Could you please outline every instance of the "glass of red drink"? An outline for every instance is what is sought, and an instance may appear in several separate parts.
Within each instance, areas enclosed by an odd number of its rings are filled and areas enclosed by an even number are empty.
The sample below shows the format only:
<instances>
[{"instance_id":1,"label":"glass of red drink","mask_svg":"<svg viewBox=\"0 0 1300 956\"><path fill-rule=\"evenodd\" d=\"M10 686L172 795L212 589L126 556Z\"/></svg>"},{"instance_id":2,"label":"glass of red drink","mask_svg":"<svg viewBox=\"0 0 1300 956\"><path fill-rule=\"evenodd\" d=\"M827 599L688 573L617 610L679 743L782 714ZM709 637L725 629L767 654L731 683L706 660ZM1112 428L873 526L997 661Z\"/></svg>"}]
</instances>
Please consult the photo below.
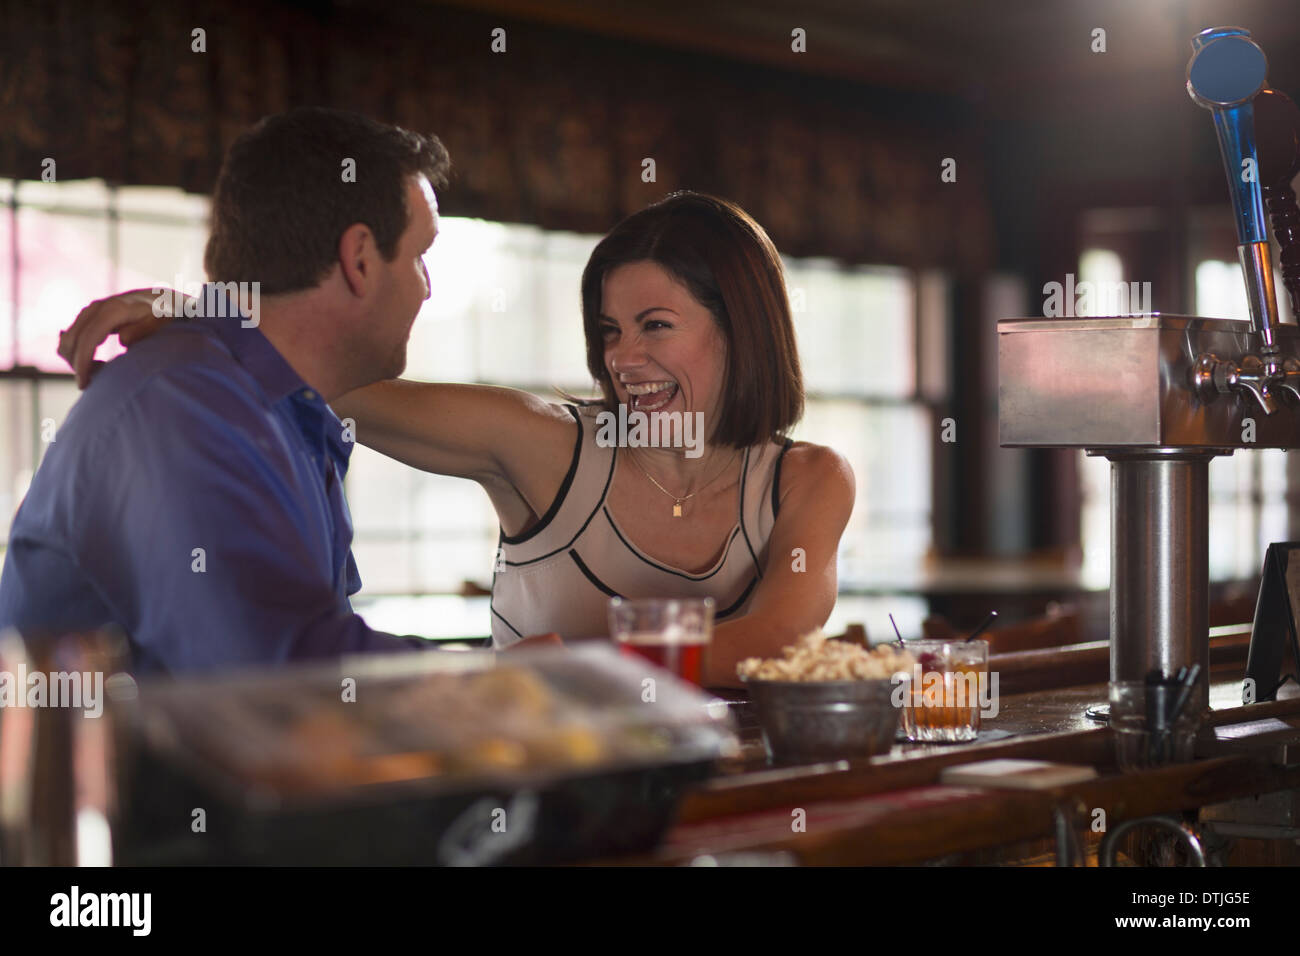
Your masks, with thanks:
<instances>
[{"instance_id":1,"label":"glass of red drink","mask_svg":"<svg viewBox=\"0 0 1300 956\"><path fill-rule=\"evenodd\" d=\"M639 656L691 683L701 685L703 656L712 634L714 602L711 598L658 598L636 599L612 598L609 605L610 634L625 653Z\"/></svg>"}]
</instances>

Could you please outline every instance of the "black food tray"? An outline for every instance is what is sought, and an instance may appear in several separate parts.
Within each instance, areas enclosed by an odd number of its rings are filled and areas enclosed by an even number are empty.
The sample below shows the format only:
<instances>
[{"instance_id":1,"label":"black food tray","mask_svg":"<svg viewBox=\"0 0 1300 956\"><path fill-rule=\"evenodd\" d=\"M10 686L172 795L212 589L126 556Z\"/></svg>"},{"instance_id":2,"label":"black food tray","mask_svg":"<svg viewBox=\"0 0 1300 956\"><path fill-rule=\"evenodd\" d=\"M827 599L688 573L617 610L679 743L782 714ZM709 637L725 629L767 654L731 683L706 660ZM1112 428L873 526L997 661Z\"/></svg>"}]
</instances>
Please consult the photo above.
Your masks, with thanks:
<instances>
[{"instance_id":1,"label":"black food tray","mask_svg":"<svg viewBox=\"0 0 1300 956\"><path fill-rule=\"evenodd\" d=\"M527 767L470 774L438 774L395 781L301 787L241 773L227 758L269 752L284 742L270 729L262 739L258 721L292 721L318 709L320 687L338 685L338 672L356 673L355 662L336 669L305 671L301 679L259 675L248 681L174 684L153 695L142 685L138 701L119 712L122 790L114 840L114 861L123 865L529 865L566 863L648 852L663 838L686 791L712 774L719 758L735 748L734 722L711 696L605 647L575 651L512 655L509 666L527 668L565 701L565 717L579 716L614 739L656 738L649 753L613 752L590 766ZM445 723L420 727L417 713L403 712L404 728L385 721L382 706L355 725L394 744L395 751L419 751L412 739L422 734L445 743L456 735ZM385 662L363 680L359 694L409 694L412 682L440 664L423 660L416 675L400 671L409 664ZM659 682L661 706L642 707L634 696L647 672ZM234 727L249 736L233 742Z\"/></svg>"}]
</instances>

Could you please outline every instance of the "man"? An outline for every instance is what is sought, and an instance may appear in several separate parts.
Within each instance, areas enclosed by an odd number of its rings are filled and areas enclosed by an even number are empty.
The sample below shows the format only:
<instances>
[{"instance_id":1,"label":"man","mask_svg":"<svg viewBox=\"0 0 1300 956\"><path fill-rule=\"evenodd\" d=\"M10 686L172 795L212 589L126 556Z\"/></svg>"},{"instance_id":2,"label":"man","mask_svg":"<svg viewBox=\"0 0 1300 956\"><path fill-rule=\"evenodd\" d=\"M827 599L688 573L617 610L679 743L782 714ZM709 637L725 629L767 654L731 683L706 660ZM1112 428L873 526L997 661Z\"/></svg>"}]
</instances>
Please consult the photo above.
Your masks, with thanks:
<instances>
[{"instance_id":1,"label":"man","mask_svg":"<svg viewBox=\"0 0 1300 956\"><path fill-rule=\"evenodd\" d=\"M265 119L234 142L216 182L205 266L212 282L247 291L242 314L227 294L205 296L207 313L190 322L172 322L99 372L56 435L16 516L0 582L0 624L32 634L119 625L129 637L137 673L178 673L426 646L424 641L372 631L349 605L361 582L351 554L352 526L341 487L352 445L327 403L350 390L403 372L410 326L431 290L423 259L439 230L435 189L444 186L449 159L440 141L339 111L311 107Z\"/></svg>"}]
</instances>

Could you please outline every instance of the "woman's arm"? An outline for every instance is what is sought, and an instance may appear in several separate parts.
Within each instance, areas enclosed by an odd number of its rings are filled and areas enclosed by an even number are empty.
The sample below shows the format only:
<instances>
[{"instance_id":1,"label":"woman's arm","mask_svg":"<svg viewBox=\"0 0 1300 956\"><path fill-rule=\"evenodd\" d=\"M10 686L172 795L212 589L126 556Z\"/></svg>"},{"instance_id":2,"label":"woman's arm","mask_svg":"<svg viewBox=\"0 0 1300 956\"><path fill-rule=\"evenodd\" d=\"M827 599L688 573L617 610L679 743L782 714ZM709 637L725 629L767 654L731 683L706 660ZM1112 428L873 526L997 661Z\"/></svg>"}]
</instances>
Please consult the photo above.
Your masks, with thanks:
<instances>
[{"instance_id":1,"label":"woman's arm","mask_svg":"<svg viewBox=\"0 0 1300 956\"><path fill-rule=\"evenodd\" d=\"M518 488L523 477L569 465L576 425L567 410L525 392L502 387L455 384L439 384L394 380L379 382L348 393L330 404L339 418L354 420L356 441L417 469L485 482L501 478Z\"/></svg>"},{"instance_id":2,"label":"woman's arm","mask_svg":"<svg viewBox=\"0 0 1300 956\"><path fill-rule=\"evenodd\" d=\"M504 481L530 501L549 500L570 461L575 425L567 411L528 394L505 388L392 381L357 389L331 403L340 417L353 419L357 441L412 466L435 473L474 479L499 488ZM138 289L91 302L60 337L59 352L73 368L80 388L85 388L95 370L94 351L110 334L117 333L124 347L147 337L172 320L172 290Z\"/></svg>"},{"instance_id":3,"label":"woman's arm","mask_svg":"<svg viewBox=\"0 0 1300 956\"><path fill-rule=\"evenodd\" d=\"M736 665L747 657L775 657L799 636L825 625L836 602L838 545L853 508L856 486L851 468L843 457L828 447L799 444L787 451L782 470L782 490L777 520L769 541L766 566L747 615L715 625L702 680L706 686L743 687L736 675Z\"/></svg>"}]
</instances>

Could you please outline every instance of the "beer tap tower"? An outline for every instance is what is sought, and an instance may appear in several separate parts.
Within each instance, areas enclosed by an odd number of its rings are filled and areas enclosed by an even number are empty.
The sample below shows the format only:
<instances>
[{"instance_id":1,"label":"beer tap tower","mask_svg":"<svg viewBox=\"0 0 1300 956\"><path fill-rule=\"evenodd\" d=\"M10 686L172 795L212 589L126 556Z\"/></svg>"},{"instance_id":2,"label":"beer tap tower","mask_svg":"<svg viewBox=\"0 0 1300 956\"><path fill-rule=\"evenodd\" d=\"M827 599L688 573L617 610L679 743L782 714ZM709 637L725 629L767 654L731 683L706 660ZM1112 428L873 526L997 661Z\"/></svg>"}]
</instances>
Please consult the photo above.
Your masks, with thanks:
<instances>
[{"instance_id":1,"label":"beer tap tower","mask_svg":"<svg viewBox=\"0 0 1300 956\"><path fill-rule=\"evenodd\" d=\"M1300 297L1300 217L1290 183L1299 166L1296 107L1282 94L1266 89L1267 59L1246 30L1228 27L1206 30L1194 39L1186 86L1193 100L1212 114L1229 183L1251 318L1246 322L1153 313L1114 317L999 321L999 440L1004 447L1082 448L1111 462L1110 680L1141 680L1153 669L1172 676L1181 666L1201 665L1193 704L1208 708L1208 467L1211 459L1244 448L1286 448L1300 445L1300 328L1279 324L1264 203L1265 195L1282 250L1283 275L1294 306Z\"/></svg>"}]
</instances>

